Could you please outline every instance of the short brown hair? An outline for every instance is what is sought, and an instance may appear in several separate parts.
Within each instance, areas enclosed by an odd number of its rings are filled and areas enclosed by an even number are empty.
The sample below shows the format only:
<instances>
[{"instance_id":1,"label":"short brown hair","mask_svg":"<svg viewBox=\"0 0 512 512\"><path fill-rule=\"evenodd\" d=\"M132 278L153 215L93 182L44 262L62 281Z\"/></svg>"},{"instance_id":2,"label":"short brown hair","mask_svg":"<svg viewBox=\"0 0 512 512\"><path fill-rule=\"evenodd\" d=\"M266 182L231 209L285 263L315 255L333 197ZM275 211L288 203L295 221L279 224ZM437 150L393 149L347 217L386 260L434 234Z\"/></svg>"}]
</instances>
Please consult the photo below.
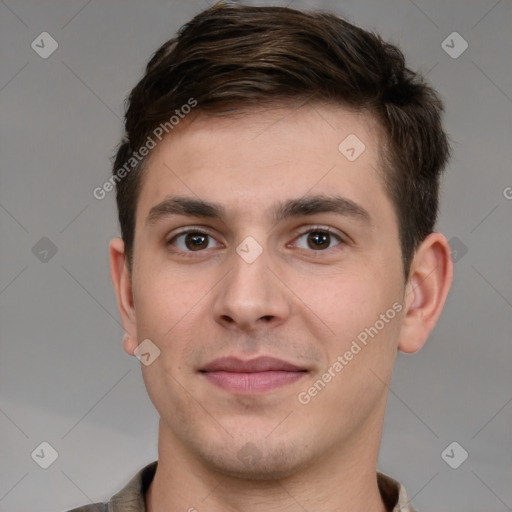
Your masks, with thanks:
<instances>
[{"instance_id":1,"label":"short brown hair","mask_svg":"<svg viewBox=\"0 0 512 512\"><path fill-rule=\"evenodd\" d=\"M398 221L404 275L407 280L412 258L421 241L433 231L438 212L439 179L449 157L449 144L441 124L442 102L436 91L426 84L421 76L406 67L403 53L396 47L383 41L378 35L362 29L330 13L299 11L283 7L259 7L217 4L199 14L180 29L178 35L161 46L148 63L145 75L130 93L125 119L126 134L117 151L113 169L114 175L145 142L157 126L169 120L172 115L192 98L198 103L196 110L214 115L228 111L239 111L265 103L292 100L331 102L358 111L369 112L377 120L385 135L381 151L386 190L393 204ZM127 264L131 272L132 266L136 210L147 155L122 179L116 181L117 203L122 237L125 243Z\"/></svg>"}]
</instances>

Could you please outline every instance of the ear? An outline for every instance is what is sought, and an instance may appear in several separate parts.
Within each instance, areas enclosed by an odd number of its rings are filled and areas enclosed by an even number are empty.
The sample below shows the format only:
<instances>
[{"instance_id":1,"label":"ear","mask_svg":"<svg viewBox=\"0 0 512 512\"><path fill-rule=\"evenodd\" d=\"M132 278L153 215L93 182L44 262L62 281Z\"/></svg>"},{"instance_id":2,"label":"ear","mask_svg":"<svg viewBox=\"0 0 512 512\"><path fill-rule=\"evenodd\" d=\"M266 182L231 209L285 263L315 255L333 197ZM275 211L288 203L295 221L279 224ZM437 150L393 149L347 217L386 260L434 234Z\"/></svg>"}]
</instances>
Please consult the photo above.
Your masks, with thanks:
<instances>
[{"instance_id":1,"label":"ear","mask_svg":"<svg viewBox=\"0 0 512 512\"><path fill-rule=\"evenodd\" d=\"M134 350L138 347L137 336L137 327L135 311L133 300L131 277L126 262L124 243L122 239L117 237L111 240L109 246L110 266L110 270L112 282L115 289L121 319L125 333L123 340L123 349L130 355L134 355Z\"/></svg>"},{"instance_id":2,"label":"ear","mask_svg":"<svg viewBox=\"0 0 512 512\"><path fill-rule=\"evenodd\" d=\"M447 239L440 233L433 233L428 235L417 250L412 261L404 298L404 315L399 340L398 349L406 353L413 353L421 349L434 327L444 306L453 278L453 265L450 248Z\"/></svg>"}]
</instances>

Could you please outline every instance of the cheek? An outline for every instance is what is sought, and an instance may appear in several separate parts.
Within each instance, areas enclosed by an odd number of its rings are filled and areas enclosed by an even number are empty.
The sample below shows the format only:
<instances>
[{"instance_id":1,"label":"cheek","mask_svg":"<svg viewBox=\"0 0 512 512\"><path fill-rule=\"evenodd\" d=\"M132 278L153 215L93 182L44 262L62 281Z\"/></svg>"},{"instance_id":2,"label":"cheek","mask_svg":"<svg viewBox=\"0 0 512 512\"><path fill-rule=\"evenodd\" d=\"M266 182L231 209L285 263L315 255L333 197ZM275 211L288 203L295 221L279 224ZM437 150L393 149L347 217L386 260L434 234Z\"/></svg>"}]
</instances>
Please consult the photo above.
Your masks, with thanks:
<instances>
[{"instance_id":1,"label":"cheek","mask_svg":"<svg viewBox=\"0 0 512 512\"><path fill-rule=\"evenodd\" d=\"M313 330L324 350L328 367L347 352L351 367L369 366L381 368L392 366L396 351L401 317L400 288L391 273L387 274L374 266L362 266L356 271L334 273L320 280L310 279L304 281L301 286L297 281L297 287L306 299L307 308L302 306L319 329Z\"/></svg>"},{"instance_id":2,"label":"cheek","mask_svg":"<svg viewBox=\"0 0 512 512\"><path fill-rule=\"evenodd\" d=\"M320 289L312 287L308 297L307 305L330 327L323 336L318 335L317 342L325 348L325 365L303 391L310 397L318 411L334 409L341 411L350 411L350 414L341 415L330 425L334 430L344 428L351 424L355 427L361 418L370 415L375 408L379 407L385 394L386 387L383 382L387 381L394 365L401 316L399 311L401 304L397 301L398 293L387 281L368 271L359 275L346 273L325 281Z\"/></svg>"},{"instance_id":3,"label":"cheek","mask_svg":"<svg viewBox=\"0 0 512 512\"><path fill-rule=\"evenodd\" d=\"M187 323L187 317L193 313L198 301L205 292L201 288L201 282L184 278L180 279L180 274L176 272L163 272L156 270L139 276L134 285L134 303L137 319L139 338L143 336L151 338L151 336L164 342L177 330L183 329L182 325Z\"/></svg>"},{"instance_id":4,"label":"cheek","mask_svg":"<svg viewBox=\"0 0 512 512\"><path fill-rule=\"evenodd\" d=\"M187 427L187 422L190 421L189 415L191 411L198 407L197 402L193 400L194 390L184 386L182 377L171 367L168 356L163 353L161 357L148 367L142 366L142 373L146 390L151 401L161 417L170 425L181 425L185 430Z\"/></svg>"},{"instance_id":5,"label":"cheek","mask_svg":"<svg viewBox=\"0 0 512 512\"><path fill-rule=\"evenodd\" d=\"M374 279L370 279L362 272L358 273L341 271L337 273L332 271L329 275L312 277L308 279L301 279L296 283L297 295L304 298L308 308L330 328L330 334L337 337L346 338L353 334L355 330L364 328L370 320L375 321L376 312L380 310L380 304L385 303L385 298L381 294L381 284Z\"/></svg>"}]
</instances>

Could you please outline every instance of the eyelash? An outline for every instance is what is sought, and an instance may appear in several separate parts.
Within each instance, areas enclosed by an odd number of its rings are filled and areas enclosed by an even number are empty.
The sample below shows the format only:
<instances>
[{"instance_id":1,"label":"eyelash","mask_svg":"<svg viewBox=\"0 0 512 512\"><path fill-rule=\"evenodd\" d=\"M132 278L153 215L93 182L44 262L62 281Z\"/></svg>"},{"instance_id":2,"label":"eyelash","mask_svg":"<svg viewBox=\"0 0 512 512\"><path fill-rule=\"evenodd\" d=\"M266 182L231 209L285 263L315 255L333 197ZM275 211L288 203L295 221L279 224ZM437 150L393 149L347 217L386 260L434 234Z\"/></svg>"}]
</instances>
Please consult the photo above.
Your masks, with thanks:
<instances>
[{"instance_id":1,"label":"eyelash","mask_svg":"<svg viewBox=\"0 0 512 512\"><path fill-rule=\"evenodd\" d=\"M339 243L334 246L327 249L320 249L316 251L312 249L305 249L299 248L300 250L312 253L318 253L327 252L340 245L348 243L343 238L332 229L328 227L317 226L313 226L304 231L298 233L294 240L296 240L310 233L318 233L327 234L338 239ZM211 234L203 228L195 228L193 227L177 233L165 243L166 246L171 247L178 237L192 233L204 235L214 239L213 235ZM171 249L172 252L178 254L185 255L185 257L194 257L195 252L196 253L204 252L206 250L190 251L186 251L179 249Z\"/></svg>"}]
</instances>

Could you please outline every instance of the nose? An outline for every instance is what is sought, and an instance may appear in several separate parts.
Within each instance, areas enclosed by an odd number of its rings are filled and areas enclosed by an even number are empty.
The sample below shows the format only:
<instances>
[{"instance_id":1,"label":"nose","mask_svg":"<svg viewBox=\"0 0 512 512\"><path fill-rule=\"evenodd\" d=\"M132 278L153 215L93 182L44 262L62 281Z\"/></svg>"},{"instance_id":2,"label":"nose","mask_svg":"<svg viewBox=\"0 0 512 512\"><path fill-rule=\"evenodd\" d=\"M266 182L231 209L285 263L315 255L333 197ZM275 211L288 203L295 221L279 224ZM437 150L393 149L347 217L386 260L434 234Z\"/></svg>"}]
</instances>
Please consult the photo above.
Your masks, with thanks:
<instances>
[{"instance_id":1,"label":"nose","mask_svg":"<svg viewBox=\"0 0 512 512\"><path fill-rule=\"evenodd\" d=\"M224 327L234 330L253 331L265 326L279 326L290 316L291 300L286 288L274 274L278 274L276 261L272 261L268 251L264 250L252 264L247 262L235 251L231 257L231 269L219 285L214 299L213 310L215 321Z\"/></svg>"}]
</instances>

